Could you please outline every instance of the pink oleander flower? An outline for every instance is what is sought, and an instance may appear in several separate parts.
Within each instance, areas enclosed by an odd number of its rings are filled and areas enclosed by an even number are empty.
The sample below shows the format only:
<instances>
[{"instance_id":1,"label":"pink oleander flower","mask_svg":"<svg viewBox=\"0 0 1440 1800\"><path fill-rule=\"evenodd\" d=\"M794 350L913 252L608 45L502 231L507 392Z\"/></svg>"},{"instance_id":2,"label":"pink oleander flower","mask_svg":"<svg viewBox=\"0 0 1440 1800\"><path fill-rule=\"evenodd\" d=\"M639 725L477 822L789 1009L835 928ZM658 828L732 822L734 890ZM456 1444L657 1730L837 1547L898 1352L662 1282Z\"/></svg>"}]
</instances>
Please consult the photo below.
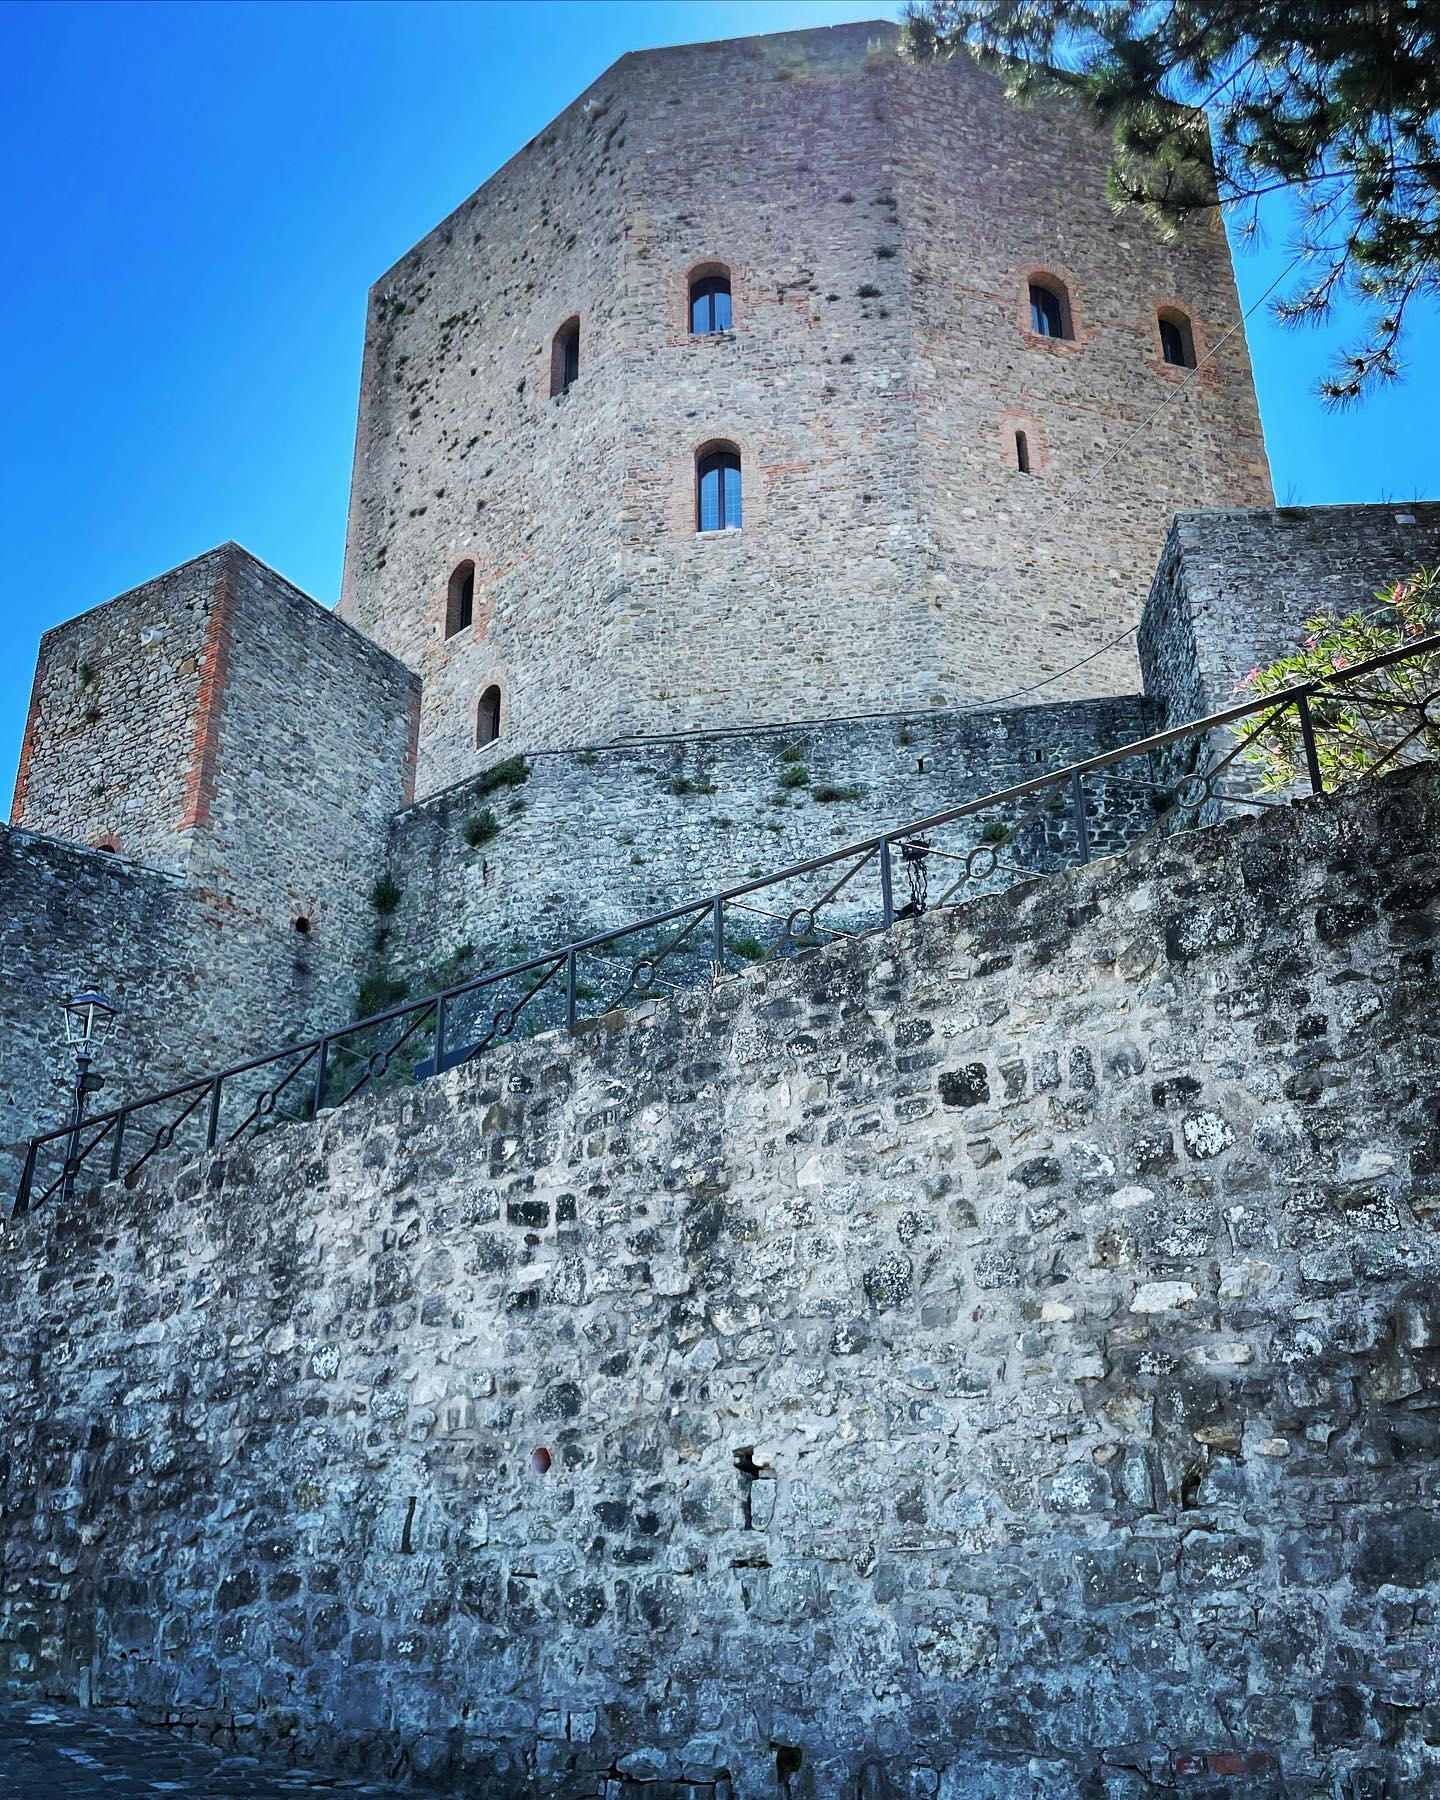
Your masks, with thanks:
<instances>
[{"instance_id":1,"label":"pink oleander flower","mask_svg":"<svg viewBox=\"0 0 1440 1800\"><path fill-rule=\"evenodd\" d=\"M1349 666L1349 658L1342 653L1337 652L1332 659L1332 666L1337 670Z\"/></svg>"}]
</instances>

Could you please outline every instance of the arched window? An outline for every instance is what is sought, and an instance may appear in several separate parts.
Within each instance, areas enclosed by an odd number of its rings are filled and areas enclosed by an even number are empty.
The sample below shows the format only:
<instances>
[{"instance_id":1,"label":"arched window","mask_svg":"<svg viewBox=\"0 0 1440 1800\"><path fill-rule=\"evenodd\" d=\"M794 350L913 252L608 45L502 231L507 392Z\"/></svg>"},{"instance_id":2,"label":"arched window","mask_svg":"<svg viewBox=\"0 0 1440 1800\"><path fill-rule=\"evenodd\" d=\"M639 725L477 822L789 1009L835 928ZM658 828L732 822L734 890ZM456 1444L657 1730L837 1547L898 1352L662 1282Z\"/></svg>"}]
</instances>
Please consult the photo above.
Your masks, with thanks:
<instances>
[{"instance_id":1,"label":"arched window","mask_svg":"<svg viewBox=\"0 0 1440 1800\"><path fill-rule=\"evenodd\" d=\"M707 532L738 528L742 525L741 462L739 452L725 445L702 452L697 458L697 531Z\"/></svg>"},{"instance_id":2,"label":"arched window","mask_svg":"<svg viewBox=\"0 0 1440 1800\"><path fill-rule=\"evenodd\" d=\"M690 288L690 332L696 336L728 331L732 328L731 285L728 273L712 272L692 281Z\"/></svg>"},{"instance_id":3,"label":"arched window","mask_svg":"<svg viewBox=\"0 0 1440 1800\"><path fill-rule=\"evenodd\" d=\"M580 363L580 322L578 315L562 325L553 340L551 363L551 397L557 397L565 393L578 378Z\"/></svg>"},{"instance_id":4,"label":"arched window","mask_svg":"<svg viewBox=\"0 0 1440 1800\"><path fill-rule=\"evenodd\" d=\"M1061 286L1047 281L1032 281L1029 285L1031 328L1039 336L1060 339L1072 337L1067 296Z\"/></svg>"},{"instance_id":5,"label":"arched window","mask_svg":"<svg viewBox=\"0 0 1440 1800\"><path fill-rule=\"evenodd\" d=\"M1192 331L1188 319L1176 309L1166 309L1159 314L1158 323L1163 360L1167 364L1183 368L1194 368L1196 364Z\"/></svg>"},{"instance_id":6,"label":"arched window","mask_svg":"<svg viewBox=\"0 0 1440 1800\"><path fill-rule=\"evenodd\" d=\"M467 560L459 565L451 576L448 587L445 626L445 634L447 638L472 626L474 617L475 569L473 562Z\"/></svg>"},{"instance_id":7,"label":"arched window","mask_svg":"<svg viewBox=\"0 0 1440 1800\"><path fill-rule=\"evenodd\" d=\"M501 705L501 691L498 685L493 684L482 693L477 709L476 742L477 748L482 748L496 741L500 735Z\"/></svg>"}]
</instances>

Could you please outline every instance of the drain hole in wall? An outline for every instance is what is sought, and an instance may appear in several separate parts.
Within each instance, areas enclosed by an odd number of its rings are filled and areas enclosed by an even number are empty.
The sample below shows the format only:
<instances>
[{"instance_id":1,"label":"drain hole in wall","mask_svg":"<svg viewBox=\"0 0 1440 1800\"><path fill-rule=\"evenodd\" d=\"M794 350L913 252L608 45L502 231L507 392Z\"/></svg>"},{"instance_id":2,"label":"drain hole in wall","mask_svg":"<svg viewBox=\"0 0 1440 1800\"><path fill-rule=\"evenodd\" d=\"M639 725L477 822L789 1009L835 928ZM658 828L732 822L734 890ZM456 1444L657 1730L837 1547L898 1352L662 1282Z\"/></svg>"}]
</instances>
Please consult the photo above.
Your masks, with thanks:
<instances>
[{"instance_id":1,"label":"drain hole in wall","mask_svg":"<svg viewBox=\"0 0 1440 1800\"><path fill-rule=\"evenodd\" d=\"M790 1778L799 1772L803 1761L803 1752L801 1748L787 1745L772 1745L776 1753L776 1765L777 1777L782 1787L788 1789Z\"/></svg>"},{"instance_id":2,"label":"drain hole in wall","mask_svg":"<svg viewBox=\"0 0 1440 1800\"><path fill-rule=\"evenodd\" d=\"M548 1449L544 1447L537 1447L532 1453L530 1459L530 1466L532 1473L543 1476L548 1473L552 1465L552 1457Z\"/></svg>"},{"instance_id":3,"label":"drain hole in wall","mask_svg":"<svg viewBox=\"0 0 1440 1800\"><path fill-rule=\"evenodd\" d=\"M408 1502L408 1506L402 1532L402 1538L400 1548L402 1554L414 1554L414 1549L412 1537L413 1524L417 1503L417 1496L410 1496Z\"/></svg>"},{"instance_id":4,"label":"drain hole in wall","mask_svg":"<svg viewBox=\"0 0 1440 1800\"><path fill-rule=\"evenodd\" d=\"M735 1449L733 1453L734 1464L738 1471L753 1479L760 1474L759 1466L754 1462L753 1446L744 1446Z\"/></svg>"},{"instance_id":5,"label":"drain hole in wall","mask_svg":"<svg viewBox=\"0 0 1440 1800\"><path fill-rule=\"evenodd\" d=\"M308 935L312 930L312 921L307 915L299 915L294 920L294 928L297 933Z\"/></svg>"}]
</instances>

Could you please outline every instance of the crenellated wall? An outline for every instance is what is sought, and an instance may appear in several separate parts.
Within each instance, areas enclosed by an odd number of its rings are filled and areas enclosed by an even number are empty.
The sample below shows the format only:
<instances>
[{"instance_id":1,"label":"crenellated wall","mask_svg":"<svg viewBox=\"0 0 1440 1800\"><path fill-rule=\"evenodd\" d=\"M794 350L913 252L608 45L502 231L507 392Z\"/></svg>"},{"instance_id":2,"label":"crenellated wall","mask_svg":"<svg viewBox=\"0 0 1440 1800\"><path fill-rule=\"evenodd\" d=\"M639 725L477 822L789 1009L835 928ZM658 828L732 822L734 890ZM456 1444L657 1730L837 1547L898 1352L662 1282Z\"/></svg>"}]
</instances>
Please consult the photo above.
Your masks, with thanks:
<instances>
[{"instance_id":1,"label":"crenellated wall","mask_svg":"<svg viewBox=\"0 0 1440 1800\"><path fill-rule=\"evenodd\" d=\"M737 979L574 1039L555 1036L142 1183L42 1209L0 1239L0 1510L6 1522L0 1653L9 1682L291 1754L499 1796L1007 1800L1046 1796L1425 1794L1435 1787L1436 1396L1440 1389L1437 917L1440 779L1424 768L1186 838Z\"/></svg>"}]
</instances>

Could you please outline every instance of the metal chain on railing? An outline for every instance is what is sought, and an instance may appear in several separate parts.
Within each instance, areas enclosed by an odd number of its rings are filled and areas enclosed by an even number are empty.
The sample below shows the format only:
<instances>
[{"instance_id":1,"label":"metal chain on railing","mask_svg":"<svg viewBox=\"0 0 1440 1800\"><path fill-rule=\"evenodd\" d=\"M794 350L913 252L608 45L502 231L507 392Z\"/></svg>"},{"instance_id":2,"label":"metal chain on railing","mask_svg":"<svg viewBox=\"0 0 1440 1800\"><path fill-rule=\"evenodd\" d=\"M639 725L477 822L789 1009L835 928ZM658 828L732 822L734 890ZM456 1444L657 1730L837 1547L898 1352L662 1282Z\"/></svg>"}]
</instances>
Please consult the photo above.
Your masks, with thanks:
<instances>
[{"instance_id":1,"label":"metal chain on railing","mask_svg":"<svg viewBox=\"0 0 1440 1800\"><path fill-rule=\"evenodd\" d=\"M721 979L742 968L914 919L973 896L1212 822L1224 807L1258 808L1283 802L1258 790L1233 791L1228 782L1278 743L1312 792L1325 792L1320 733L1330 710L1344 710L1352 741L1362 726L1369 739L1367 773L1380 772L1440 735L1439 689L1387 693L1360 684L1387 668L1437 657L1439 634L1320 678L1258 697L784 869L390 1008L306 1042L260 1056L31 1139L13 1212L22 1215L83 1173L132 1184L152 1158L174 1148L192 1154L340 1106L356 1096L450 1069L521 1031L569 1030L632 1002ZM1389 722L1388 734L1369 719L1371 710ZM1227 730L1235 741L1226 750L1216 737ZM896 904L897 873L907 895Z\"/></svg>"}]
</instances>

